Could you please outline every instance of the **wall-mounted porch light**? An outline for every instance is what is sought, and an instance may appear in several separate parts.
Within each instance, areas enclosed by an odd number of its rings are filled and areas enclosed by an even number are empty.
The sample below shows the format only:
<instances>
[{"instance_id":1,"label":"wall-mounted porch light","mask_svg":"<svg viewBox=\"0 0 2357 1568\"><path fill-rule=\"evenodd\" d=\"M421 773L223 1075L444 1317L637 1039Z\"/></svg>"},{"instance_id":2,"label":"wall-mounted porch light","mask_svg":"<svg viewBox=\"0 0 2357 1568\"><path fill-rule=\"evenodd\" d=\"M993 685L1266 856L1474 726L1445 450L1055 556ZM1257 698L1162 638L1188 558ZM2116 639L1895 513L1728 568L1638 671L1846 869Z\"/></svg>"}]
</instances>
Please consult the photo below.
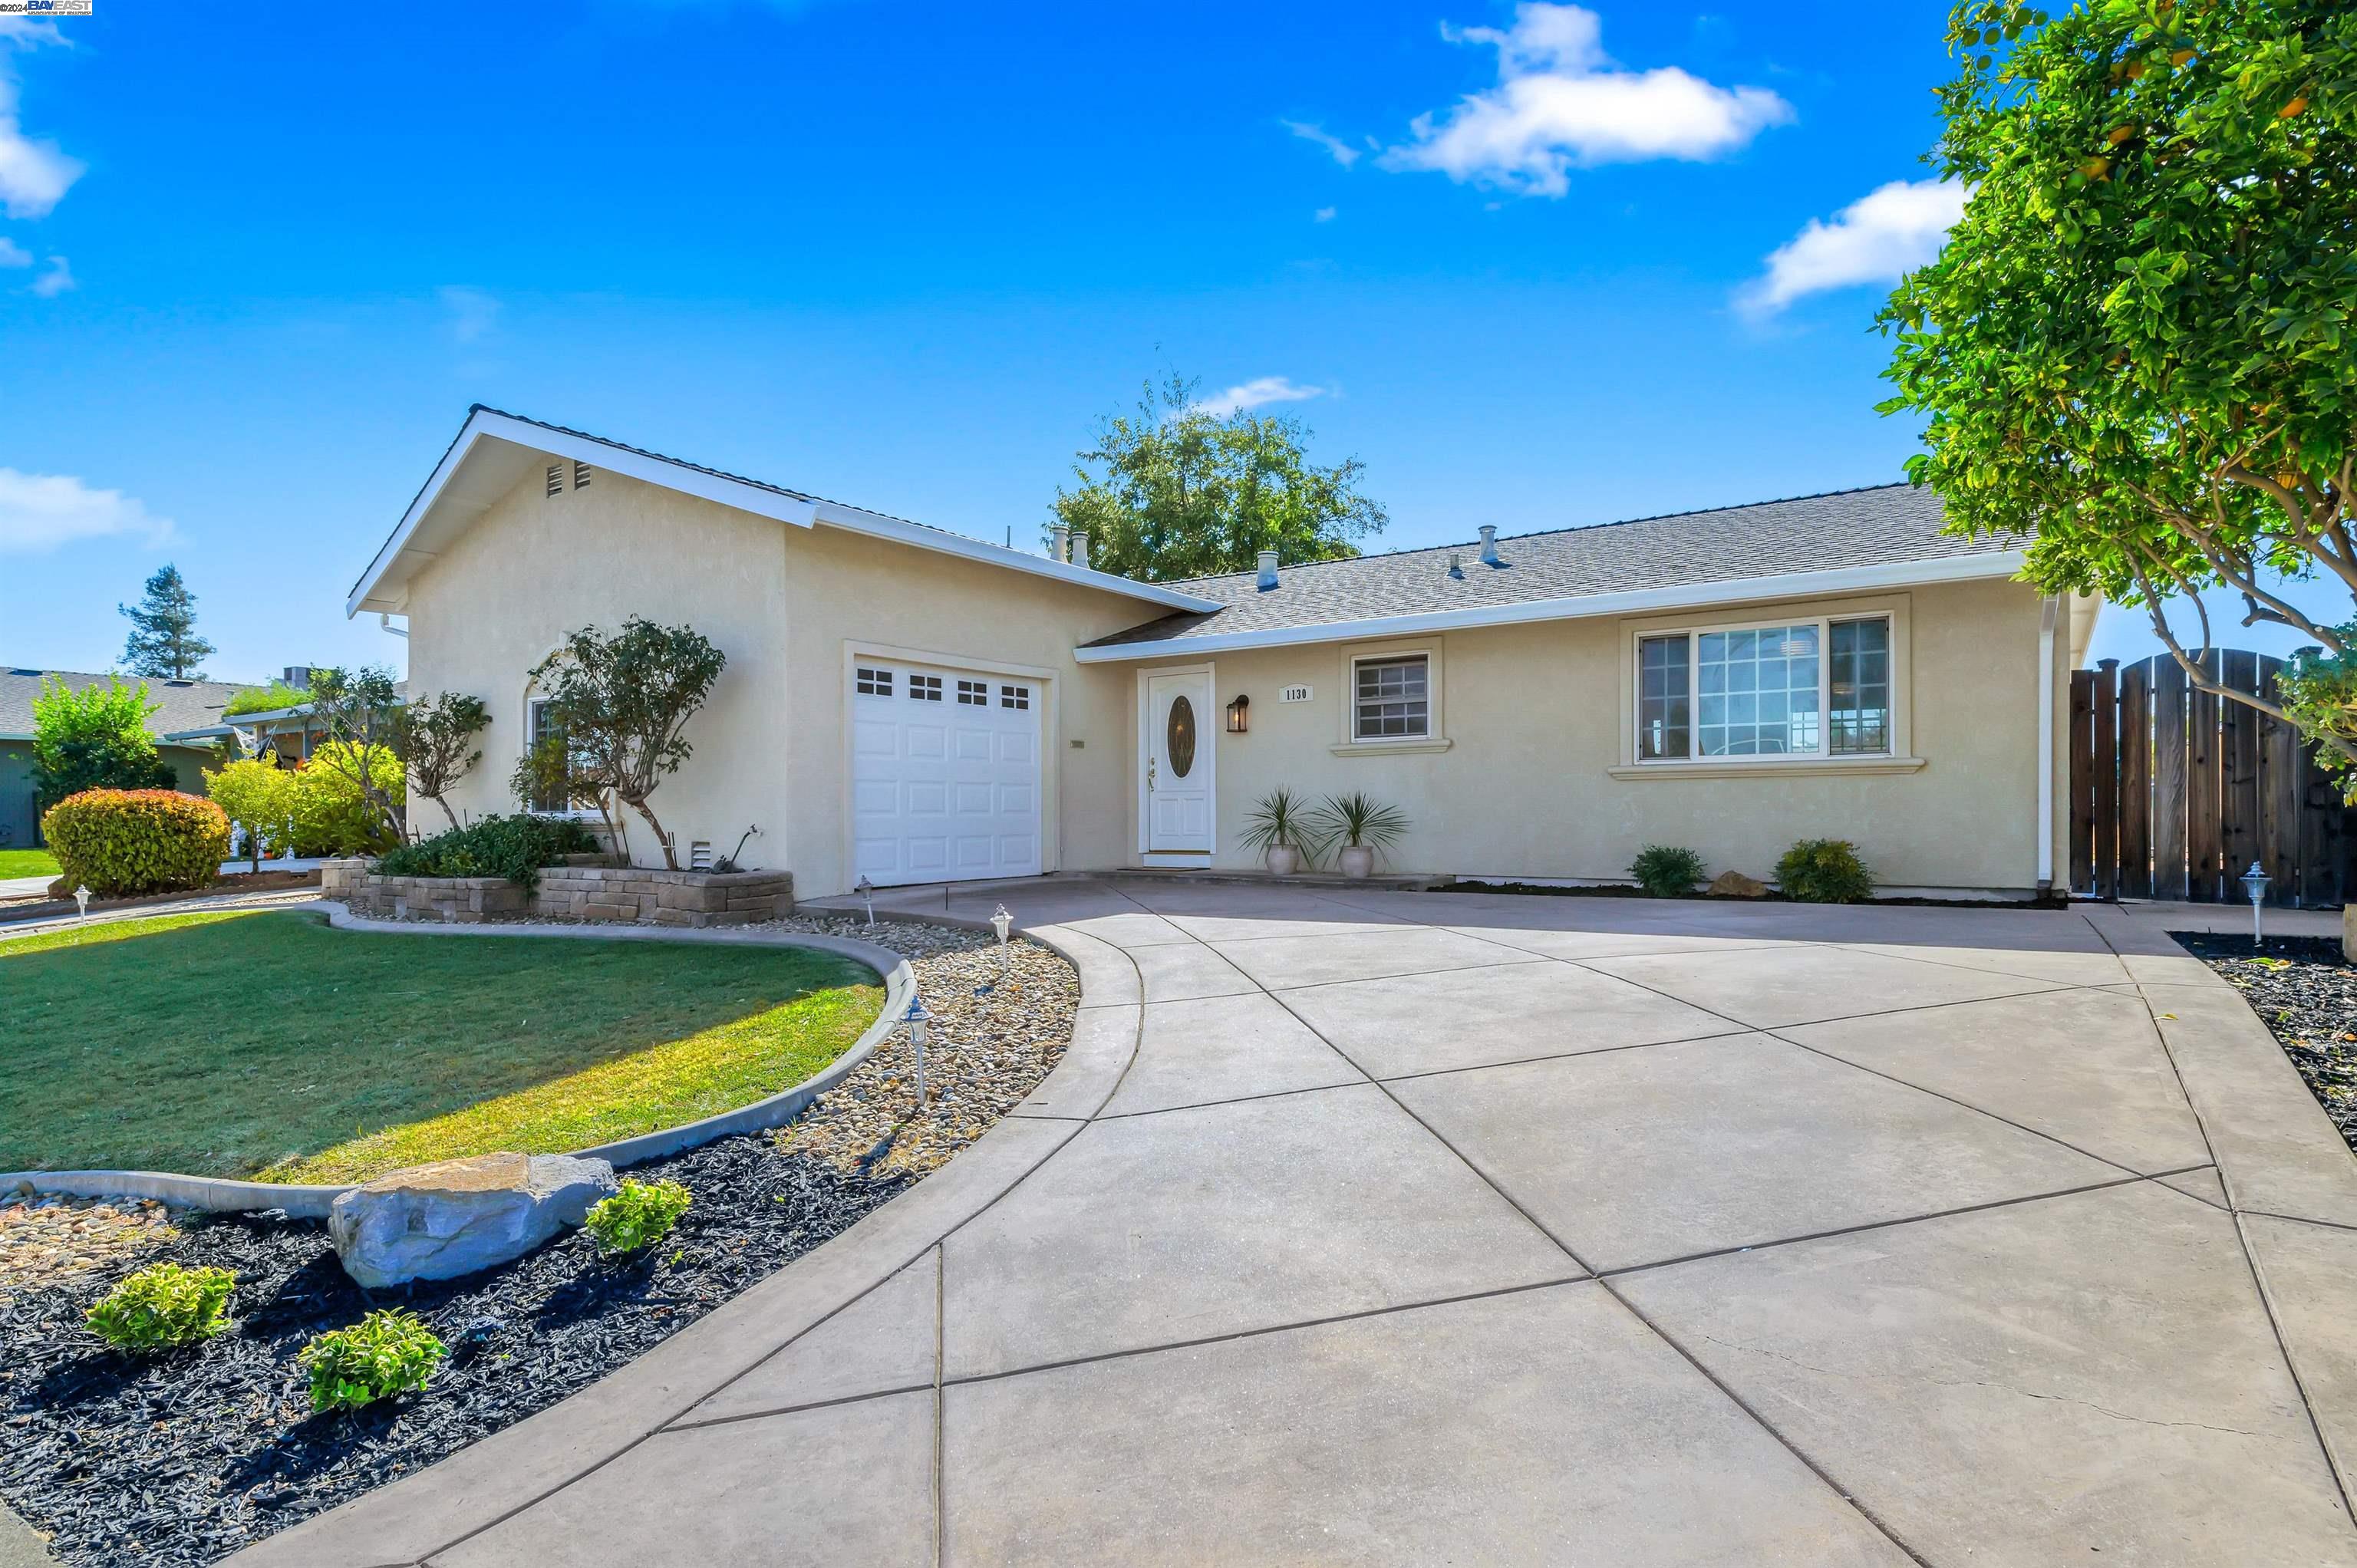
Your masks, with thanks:
<instances>
[{"instance_id":1,"label":"wall-mounted porch light","mask_svg":"<svg viewBox=\"0 0 2357 1568\"><path fill-rule=\"evenodd\" d=\"M1248 732L1248 717L1249 699L1247 695L1240 694L1226 706L1226 729L1232 734L1243 734Z\"/></svg>"}]
</instances>

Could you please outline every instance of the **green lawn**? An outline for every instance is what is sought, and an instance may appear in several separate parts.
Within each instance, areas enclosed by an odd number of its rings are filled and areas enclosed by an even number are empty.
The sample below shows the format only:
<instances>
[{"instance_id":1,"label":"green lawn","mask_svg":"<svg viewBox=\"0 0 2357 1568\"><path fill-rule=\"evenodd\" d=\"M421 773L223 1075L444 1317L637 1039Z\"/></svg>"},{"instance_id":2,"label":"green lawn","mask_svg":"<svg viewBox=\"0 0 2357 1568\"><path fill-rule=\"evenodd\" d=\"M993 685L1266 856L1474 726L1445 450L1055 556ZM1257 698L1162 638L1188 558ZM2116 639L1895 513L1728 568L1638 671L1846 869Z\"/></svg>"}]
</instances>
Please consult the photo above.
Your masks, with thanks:
<instances>
[{"instance_id":1,"label":"green lawn","mask_svg":"<svg viewBox=\"0 0 2357 1568\"><path fill-rule=\"evenodd\" d=\"M358 1180L404 1165L496 1150L562 1152L691 1121L791 1086L851 1046L882 1006L883 986L866 968L820 951L663 943L341 932L307 912L206 912L83 927L0 942L0 1032L8 1039L0 1078L0 1168L134 1167L299 1181Z\"/></svg>"},{"instance_id":2,"label":"green lawn","mask_svg":"<svg viewBox=\"0 0 2357 1568\"><path fill-rule=\"evenodd\" d=\"M28 849L0 849L0 880L43 875L53 879L60 875L60 868L52 855L45 850Z\"/></svg>"}]
</instances>

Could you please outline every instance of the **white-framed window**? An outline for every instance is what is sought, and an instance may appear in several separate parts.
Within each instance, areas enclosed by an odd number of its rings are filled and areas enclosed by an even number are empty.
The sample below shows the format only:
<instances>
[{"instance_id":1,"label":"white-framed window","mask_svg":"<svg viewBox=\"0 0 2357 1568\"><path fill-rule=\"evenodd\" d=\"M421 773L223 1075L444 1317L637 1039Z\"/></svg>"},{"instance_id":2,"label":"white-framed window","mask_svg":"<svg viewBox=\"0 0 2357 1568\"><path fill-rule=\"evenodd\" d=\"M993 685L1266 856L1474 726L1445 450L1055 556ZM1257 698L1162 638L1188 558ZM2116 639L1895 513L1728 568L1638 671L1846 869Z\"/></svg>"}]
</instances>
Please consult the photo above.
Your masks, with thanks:
<instances>
[{"instance_id":1,"label":"white-framed window","mask_svg":"<svg viewBox=\"0 0 2357 1568\"><path fill-rule=\"evenodd\" d=\"M527 712L527 753L536 751L545 739L562 735L562 729L554 723L551 713L553 704L544 699L529 701ZM575 810L571 800L561 796L552 798L544 790L537 790L528 805L533 812L544 814L569 814Z\"/></svg>"},{"instance_id":2,"label":"white-framed window","mask_svg":"<svg viewBox=\"0 0 2357 1568\"><path fill-rule=\"evenodd\" d=\"M989 682L961 679L956 682L958 703L965 705L987 706L989 703Z\"/></svg>"},{"instance_id":3,"label":"white-framed window","mask_svg":"<svg viewBox=\"0 0 2357 1568\"><path fill-rule=\"evenodd\" d=\"M1002 684L999 689L1001 708L1028 712L1031 704L1029 688L1022 685Z\"/></svg>"},{"instance_id":4,"label":"white-framed window","mask_svg":"<svg viewBox=\"0 0 2357 1568\"><path fill-rule=\"evenodd\" d=\"M894 693L894 675L891 670L861 666L856 667L856 687L857 694L888 697Z\"/></svg>"},{"instance_id":5,"label":"white-framed window","mask_svg":"<svg viewBox=\"0 0 2357 1568\"><path fill-rule=\"evenodd\" d=\"M909 694L913 701L940 702L943 700L942 682L939 676L918 673L909 675Z\"/></svg>"},{"instance_id":6,"label":"white-framed window","mask_svg":"<svg viewBox=\"0 0 2357 1568\"><path fill-rule=\"evenodd\" d=\"M1352 661L1353 706L1351 735L1355 741L1425 738L1430 736L1429 656L1419 654L1364 658Z\"/></svg>"},{"instance_id":7,"label":"white-framed window","mask_svg":"<svg viewBox=\"0 0 2357 1568\"><path fill-rule=\"evenodd\" d=\"M1892 749L1892 617L1881 612L1868 616L1799 618L1760 625L1701 628L1640 635L1635 658L1636 757L1641 762L1669 762L1738 757L1813 757L1889 755Z\"/></svg>"}]
</instances>

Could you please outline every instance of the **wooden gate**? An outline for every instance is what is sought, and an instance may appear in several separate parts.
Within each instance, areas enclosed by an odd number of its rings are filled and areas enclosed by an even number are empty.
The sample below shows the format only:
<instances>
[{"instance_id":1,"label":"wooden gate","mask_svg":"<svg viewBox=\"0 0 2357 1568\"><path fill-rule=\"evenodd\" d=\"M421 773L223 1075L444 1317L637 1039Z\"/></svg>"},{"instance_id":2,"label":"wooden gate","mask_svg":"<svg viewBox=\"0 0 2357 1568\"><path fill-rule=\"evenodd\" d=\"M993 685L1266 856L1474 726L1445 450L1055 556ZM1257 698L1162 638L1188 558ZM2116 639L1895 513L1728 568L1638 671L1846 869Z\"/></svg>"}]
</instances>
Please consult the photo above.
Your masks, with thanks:
<instances>
[{"instance_id":1,"label":"wooden gate","mask_svg":"<svg viewBox=\"0 0 2357 1568\"><path fill-rule=\"evenodd\" d=\"M2340 905L2351 886L2352 812L2291 725L2235 701L2194 687L2174 658L2165 653L2123 668L2115 660L2072 674L2070 718L2070 888L2080 896L2243 902L2248 897L2238 879L2255 860L2272 878L2269 903L2309 908ZM2283 660L2245 650L2212 650L2202 662L2206 672L2227 688L2271 697Z\"/></svg>"}]
</instances>

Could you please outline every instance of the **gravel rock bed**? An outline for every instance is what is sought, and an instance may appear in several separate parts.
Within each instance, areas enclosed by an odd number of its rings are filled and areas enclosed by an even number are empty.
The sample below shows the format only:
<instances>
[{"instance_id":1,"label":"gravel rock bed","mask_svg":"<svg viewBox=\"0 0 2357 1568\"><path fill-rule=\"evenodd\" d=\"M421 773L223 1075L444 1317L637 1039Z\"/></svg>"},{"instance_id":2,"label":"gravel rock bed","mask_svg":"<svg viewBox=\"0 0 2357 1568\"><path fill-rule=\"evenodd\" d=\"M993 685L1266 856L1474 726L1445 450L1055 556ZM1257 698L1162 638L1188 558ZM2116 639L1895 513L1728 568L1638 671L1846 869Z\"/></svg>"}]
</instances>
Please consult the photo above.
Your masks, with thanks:
<instances>
[{"instance_id":1,"label":"gravel rock bed","mask_svg":"<svg viewBox=\"0 0 2357 1568\"><path fill-rule=\"evenodd\" d=\"M114 1200L27 1195L0 1202L0 1301L28 1289L61 1283L132 1252L144 1259L156 1246L178 1238L165 1206L152 1200Z\"/></svg>"},{"instance_id":2,"label":"gravel rock bed","mask_svg":"<svg viewBox=\"0 0 2357 1568\"><path fill-rule=\"evenodd\" d=\"M942 926L800 918L770 926L872 940L908 956L933 1022L925 1065L933 1103L919 1116L905 1036L897 1033L787 1129L721 1141L630 1170L634 1177L679 1179L697 1199L673 1235L639 1261L601 1262L585 1233L568 1232L531 1255L472 1277L366 1294L342 1273L320 1223L269 1215L145 1214L107 1222L140 1231L124 1242L69 1246L80 1262L0 1293L0 1495L70 1564L202 1565L434 1461L550 1405L629 1361L914 1185L1029 1093L1067 1047L1080 987L1070 964L1037 943L1010 942L1004 979L994 937ZM425 1317L452 1354L427 1391L362 1412L312 1417L296 1353L316 1333L351 1323L372 1305L404 1305ZM232 1268L240 1277L230 1329L210 1341L143 1363L118 1359L83 1328L88 1304L133 1269L161 1259ZM40 1212L82 1213L61 1202Z\"/></svg>"},{"instance_id":3,"label":"gravel rock bed","mask_svg":"<svg viewBox=\"0 0 2357 1568\"><path fill-rule=\"evenodd\" d=\"M2255 954L2247 937L2187 932L2169 935L2241 991L2267 1026L2352 1150L2357 1150L2357 970L2345 960L2337 939L2304 937L2272 939Z\"/></svg>"}]
</instances>

